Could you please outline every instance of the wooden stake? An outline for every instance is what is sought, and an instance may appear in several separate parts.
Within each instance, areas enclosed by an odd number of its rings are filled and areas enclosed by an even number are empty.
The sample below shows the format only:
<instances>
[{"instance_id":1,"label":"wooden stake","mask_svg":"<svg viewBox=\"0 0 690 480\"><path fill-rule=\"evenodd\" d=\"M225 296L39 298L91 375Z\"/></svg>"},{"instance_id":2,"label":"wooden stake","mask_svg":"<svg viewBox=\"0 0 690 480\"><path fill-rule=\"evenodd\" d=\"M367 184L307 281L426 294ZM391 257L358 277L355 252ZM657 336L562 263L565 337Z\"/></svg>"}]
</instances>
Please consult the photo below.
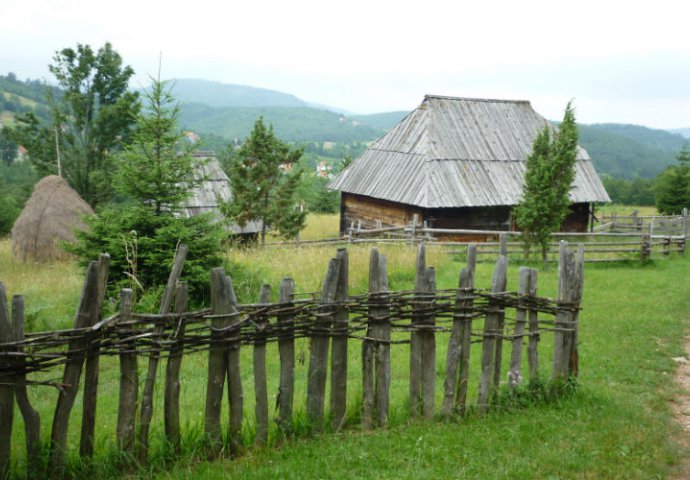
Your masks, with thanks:
<instances>
[{"instance_id":1,"label":"wooden stake","mask_svg":"<svg viewBox=\"0 0 690 480\"><path fill-rule=\"evenodd\" d=\"M419 312L420 308L418 304L423 301L426 285L425 275L426 271L425 247L422 242L419 246L416 267L415 283L414 287L415 293L415 305L412 317L412 326L410 341L410 370L409 393L408 407L411 416L415 416L419 414L421 402L421 384L422 380L421 363L421 343L419 333L416 328L421 319Z\"/></svg>"},{"instance_id":2,"label":"wooden stake","mask_svg":"<svg viewBox=\"0 0 690 480\"><path fill-rule=\"evenodd\" d=\"M280 428L284 433L290 433L292 430L292 419L294 392L294 371L295 365L294 342L294 316L292 313L277 316L277 324L281 330L280 337L278 343L280 362L280 380L277 401L278 414L277 421ZM291 308L293 299L294 289L294 280L287 278L281 281L279 297L279 302L287 309Z\"/></svg>"},{"instance_id":3,"label":"wooden stake","mask_svg":"<svg viewBox=\"0 0 690 480\"><path fill-rule=\"evenodd\" d=\"M12 377L4 376L0 378L0 480L10 479L12 427L14 412L14 388L12 384L14 380ZM6 293L4 285L0 282L0 344L13 342L14 338L9 309L7 303ZM6 353L9 349L0 348L0 353Z\"/></svg>"},{"instance_id":4,"label":"wooden stake","mask_svg":"<svg viewBox=\"0 0 690 480\"><path fill-rule=\"evenodd\" d=\"M522 375L521 371L522 359L522 351L524 338L525 328L527 321L527 314L524 297L529 294L530 270L528 267L520 267L519 272L519 286L518 293L520 297L518 301L519 305L516 311L516 316L512 346L511 360L508 375L508 383L509 387L514 387L522 382Z\"/></svg>"},{"instance_id":5,"label":"wooden stake","mask_svg":"<svg viewBox=\"0 0 690 480\"><path fill-rule=\"evenodd\" d=\"M184 343L186 319L180 315L175 331L175 343L171 346L166 368L166 377L164 397L164 424L166 439L173 447L174 451L178 453L181 447L180 410L180 373L184 350ZM188 311L188 288L186 282L179 282L176 288L174 309L177 314L181 315Z\"/></svg>"},{"instance_id":6,"label":"wooden stake","mask_svg":"<svg viewBox=\"0 0 690 480\"><path fill-rule=\"evenodd\" d=\"M338 249L336 256L340 263L338 283L334 300L339 303L334 314L334 322L331 357L331 394L330 401L331 423L332 429L337 432L342 428L345 420L347 392L348 333L349 313L343 303L347 302L349 295L348 287L349 263L347 249Z\"/></svg>"},{"instance_id":7,"label":"wooden stake","mask_svg":"<svg viewBox=\"0 0 690 480\"><path fill-rule=\"evenodd\" d=\"M119 356L120 366L120 386L117 425L117 440L118 448L130 457L134 455L135 441L135 424L138 395L138 370L136 344L134 340L130 340L127 344L121 344ZM122 289L120 296L120 324L123 326L132 323L133 293L132 289ZM129 333L121 332L120 339L124 340L133 337Z\"/></svg>"},{"instance_id":8,"label":"wooden stake","mask_svg":"<svg viewBox=\"0 0 690 480\"><path fill-rule=\"evenodd\" d=\"M528 357L529 375L530 381L536 381L538 377L539 362L538 349L538 344L540 340L539 333L539 326L538 313L535 309L531 308L528 311L529 338L528 345ZM529 295L532 297L536 297L537 293L538 274L536 269L532 268L529 271Z\"/></svg>"},{"instance_id":9,"label":"wooden stake","mask_svg":"<svg viewBox=\"0 0 690 480\"><path fill-rule=\"evenodd\" d=\"M269 323L267 315L259 315L256 319L256 331L253 355L255 401L256 431L255 444L261 447L268 445L268 399L266 369L266 340L265 331ZM261 287L259 304L269 304L271 295L271 285L265 284Z\"/></svg>"},{"instance_id":10,"label":"wooden stake","mask_svg":"<svg viewBox=\"0 0 690 480\"><path fill-rule=\"evenodd\" d=\"M310 336L310 354L307 390L307 415L310 426L319 431L323 425L325 397L327 377L327 366L330 336L333 319L333 305L328 305L334 302L338 282L340 263L336 258L331 258L321 294L321 311L317 316L312 334Z\"/></svg>"},{"instance_id":11,"label":"wooden stake","mask_svg":"<svg viewBox=\"0 0 690 480\"><path fill-rule=\"evenodd\" d=\"M422 414L425 419L432 419L434 414L435 396L436 358L436 354L435 333L433 329L435 325L435 316L433 312L436 287L435 271L434 267L428 267L425 274L426 291L427 297L426 304L427 314L424 316L422 326L429 328L422 331L420 336L421 344L421 366L422 400Z\"/></svg>"}]
</instances>

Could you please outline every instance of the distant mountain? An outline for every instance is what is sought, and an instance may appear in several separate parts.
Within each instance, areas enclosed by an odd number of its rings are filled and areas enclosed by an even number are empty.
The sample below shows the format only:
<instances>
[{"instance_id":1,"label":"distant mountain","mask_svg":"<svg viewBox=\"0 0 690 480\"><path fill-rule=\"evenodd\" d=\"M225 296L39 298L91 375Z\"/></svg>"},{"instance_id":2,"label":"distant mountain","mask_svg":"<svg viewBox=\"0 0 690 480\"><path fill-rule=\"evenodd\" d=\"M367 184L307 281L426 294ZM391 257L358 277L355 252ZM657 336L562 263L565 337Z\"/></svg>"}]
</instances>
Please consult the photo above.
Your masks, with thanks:
<instances>
[{"instance_id":1,"label":"distant mountain","mask_svg":"<svg viewBox=\"0 0 690 480\"><path fill-rule=\"evenodd\" d=\"M180 103L200 103L215 107L309 107L307 103L293 95L277 91L247 86L230 84L198 79L174 79L169 82L172 86L172 93Z\"/></svg>"},{"instance_id":2,"label":"distant mountain","mask_svg":"<svg viewBox=\"0 0 690 480\"><path fill-rule=\"evenodd\" d=\"M580 143L588 152L598 173L610 175L614 177L631 179L637 176L648 178L654 177L666 167L676 162L676 155L686 141L681 135L640 126L624 124L594 124L592 125L578 125L580 134Z\"/></svg>"},{"instance_id":3,"label":"distant mountain","mask_svg":"<svg viewBox=\"0 0 690 480\"><path fill-rule=\"evenodd\" d=\"M205 133L219 135L229 140L243 140L249 135L255 122L260 117L264 117L265 123L273 125L276 135L283 140L293 142L326 142L347 143L372 141L381 136L385 131L329 111L306 107L213 107L200 103L182 104L180 119L183 127L201 134Z\"/></svg>"},{"instance_id":4,"label":"distant mountain","mask_svg":"<svg viewBox=\"0 0 690 480\"><path fill-rule=\"evenodd\" d=\"M679 134L688 139L690 139L690 127L686 128L682 128L674 129L667 130L672 133Z\"/></svg>"},{"instance_id":5,"label":"distant mountain","mask_svg":"<svg viewBox=\"0 0 690 480\"><path fill-rule=\"evenodd\" d=\"M353 115L349 117L352 119L379 129L385 130L389 130L392 128L411 112L408 111L396 111L392 112L389 112L365 115Z\"/></svg>"}]
</instances>

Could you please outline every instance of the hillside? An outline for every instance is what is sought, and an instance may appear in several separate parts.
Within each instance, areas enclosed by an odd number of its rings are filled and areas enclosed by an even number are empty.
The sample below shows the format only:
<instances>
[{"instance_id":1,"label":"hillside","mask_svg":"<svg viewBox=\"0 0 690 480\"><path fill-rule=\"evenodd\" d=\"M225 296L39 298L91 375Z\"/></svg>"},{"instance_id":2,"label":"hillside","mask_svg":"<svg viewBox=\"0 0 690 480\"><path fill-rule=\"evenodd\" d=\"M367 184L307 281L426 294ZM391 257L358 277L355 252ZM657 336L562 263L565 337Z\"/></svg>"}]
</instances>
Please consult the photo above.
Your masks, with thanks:
<instances>
[{"instance_id":1,"label":"hillside","mask_svg":"<svg viewBox=\"0 0 690 480\"><path fill-rule=\"evenodd\" d=\"M690 139L690 127L686 128L672 129L668 131L675 134L679 134L688 139Z\"/></svg>"},{"instance_id":2,"label":"hillside","mask_svg":"<svg viewBox=\"0 0 690 480\"><path fill-rule=\"evenodd\" d=\"M242 140L248 136L256 119L262 116L267 124L272 124L276 133L281 139L292 142L325 142L348 143L374 140L382 135L385 131L358 122L332 112L306 107L229 107L219 108L197 103L181 105L181 121L184 127L199 133L208 133L222 136L229 140L235 139Z\"/></svg>"},{"instance_id":3,"label":"hillside","mask_svg":"<svg viewBox=\"0 0 690 480\"><path fill-rule=\"evenodd\" d=\"M599 174L606 174L619 178L632 179L638 176L647 178L654 177L667 166L676 162L675 156L686 141L680 134L673 134L663 130L652 129L640 126L621 124L595 124L591 125L579 125L580 135L580 143L588 152Z\"/></svg>"},{"instance_id":4,"label":"hillside","mask_svg":"<svg viewBox=\"0 0 690 480\"><path fill-rule=\"evenodd\" d=\"M170 81L173 94L180 103L185 104L199 103L215 107L308 107L307 103L292 95L277 91L240 85L229 84L197 79L174 79Z\"/></svg>"}]
</instances>

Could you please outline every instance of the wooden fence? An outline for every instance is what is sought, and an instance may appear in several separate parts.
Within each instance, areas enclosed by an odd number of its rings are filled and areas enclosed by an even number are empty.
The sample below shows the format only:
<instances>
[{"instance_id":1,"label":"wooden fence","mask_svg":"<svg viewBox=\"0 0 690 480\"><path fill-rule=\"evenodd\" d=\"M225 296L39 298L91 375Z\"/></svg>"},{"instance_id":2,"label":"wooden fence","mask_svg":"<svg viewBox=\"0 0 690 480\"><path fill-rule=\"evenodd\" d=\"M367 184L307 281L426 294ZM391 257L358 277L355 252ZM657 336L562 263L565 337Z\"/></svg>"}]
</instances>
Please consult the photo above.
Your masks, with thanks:
<instances>
[{"instance_id":1,"label":"wooden fence","mask_svg":"<svg viewBox=\"0 0 690 480\"><path fill-rule=\"evenodd\" d=\"M369 292L352 296L348 290L348 252L341 248L329 262L320 298L300 299L290 278L281 282L278 302L270 303L270 285L262 286L259 304L238 305L231 280L220 267L211 272L211 309L187 312L187 288L179 280L187 250L180 247L157 315L132 312L132 290L122 290L118 314L101 318L109 261L107 254L89 265L72 330L35 333L24 333L23 297L14 295L9 309L4 288L0 282L0 478L6 479L16 462L11 462L12 423L15 398L25 425L28 478L65 476L69 419L81 386L83 400L79 455L86 461L94 455L100 357L119 356L120 378L116 432L100 432L115 437L120 451L144 464L147 460L150 428L153 416L156 371L165 360L164 429L167 440L177 449L180 445L180 373L184 356L204 351L208 356L204 424L207 458L219 456L224 448L221 421L224 388L228 384L229 421L227 450L238 453L244 408L240 367L240 349L251 348L255 399L256 445L266 445L269 431L269 391L266 356L266 343L276 341L280 359L277 387L275 422L284 433L292 431L295 400L295 338L309 338L306 413L310 428L340 430L348 417L359 415L364 429L385 427L389 420L391 371L408 367L391 363L391 348L409 348L409 376L408 407L410 415L431 419L438 411L445 417L464 414L470 408L484 415L490 408L503 378L507 378L507 388L546 373L537 349L544 334L554 335L550 377L557 383L578 374L578 315L583 283L583 246L574 254L563 241L560 246L559 287L557 301L537 296L537 270L520 267L518 292L506 292L508 257L498 256L490 289L475 288L476 245L469 246L467 267L460 272L458 289L436 290L435 269L426 265L424 244L419 247L414 291L389 291L386 258L374 248L369 259ZM44 385L58 387L60 391L52 420L47 465L41 461L40 417L27 398L27 387L38 388ZM353 375L348 376L348 342L362 342L361 412L351 412ZM448 341L441 400L436 401L436 346L439 341ZM61 382L38 382L35 373L64 368ZM476 402L469 404L470 378L478 378ZM140 360L146 360L143 388L139 391ZM510 347L510 359L502 360L505 347ZM471 351L481 359L472 363ZM470 367L481 369L471 377Z\"/></svg>"},{"instance_id":2,"label":"wooden fence","mask_svg":"<svg viewBox=\"0 0 690 480\"><path fill-rule=\"evenodd\" d=\"M636 214L628 216L609 216L600 218L600 224L591 232L553 232L548 254L551 261L557 261L560 241L585 244L585 262L610 262L636 260L645 261L672 253L684 253L688 234L689 216L685 211L683 215L671 216L640 216ZM475 242L478 246L477 255L493 257L501 253L503 247L509 255L524 255L524 250L519 238L523 235L520 231L429 228L426 223L419 224L416 220L405 226L384 226L378 221L376 228L362 228L362 224L351 223L344 238L333 238L309 241L267 243L267 247L280 246L310 246L348 244L424 243L433 244L456 252Z\"/></svg>"}]
</instances>

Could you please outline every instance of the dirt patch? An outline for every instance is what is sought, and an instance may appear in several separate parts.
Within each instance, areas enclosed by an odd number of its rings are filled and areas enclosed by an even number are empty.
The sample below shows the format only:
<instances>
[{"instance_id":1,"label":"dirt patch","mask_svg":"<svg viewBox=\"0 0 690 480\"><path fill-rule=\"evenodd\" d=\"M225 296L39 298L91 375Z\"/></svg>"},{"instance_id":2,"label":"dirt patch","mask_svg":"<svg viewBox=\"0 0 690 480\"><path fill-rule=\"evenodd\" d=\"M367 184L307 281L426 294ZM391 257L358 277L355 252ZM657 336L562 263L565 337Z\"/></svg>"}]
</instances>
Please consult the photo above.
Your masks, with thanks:
<instances>
[{"instance_id":1,"label":"dirt patch","mask_svg":"<svg viewBox=\"0 0 690 480\"><path fill-rule=\"evenodd\" d=\"M684 451L690 451L690 343L690 336L684 337L684 348L686 355L682 357L676 357L673 359L678 365L675 375L675 380L680 388L678 393L671 404L674 417L680 426L682 426L682 432L677 439ZM670 478L675 480L685 480L690 478L690 456L684 455L678 468L675 475Z\"/></svg>"}]
</instances>

